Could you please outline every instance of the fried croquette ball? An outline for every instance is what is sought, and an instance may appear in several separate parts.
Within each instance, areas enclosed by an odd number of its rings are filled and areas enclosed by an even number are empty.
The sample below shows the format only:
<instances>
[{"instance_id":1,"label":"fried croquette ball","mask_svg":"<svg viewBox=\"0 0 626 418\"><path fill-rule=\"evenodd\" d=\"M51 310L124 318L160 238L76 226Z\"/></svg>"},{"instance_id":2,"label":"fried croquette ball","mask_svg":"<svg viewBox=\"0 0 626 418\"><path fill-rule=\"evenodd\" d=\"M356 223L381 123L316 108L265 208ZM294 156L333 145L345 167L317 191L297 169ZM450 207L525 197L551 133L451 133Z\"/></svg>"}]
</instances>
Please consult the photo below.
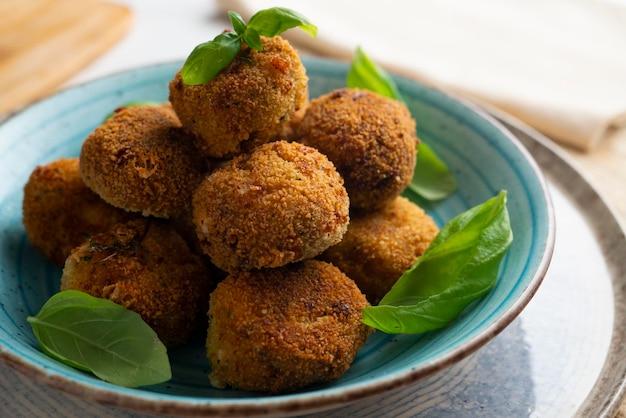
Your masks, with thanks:
<instances>
[{"instance_id":1,"label":"fried croquette ball","mask_svg":"<svg viewBox=\"0 0 626 418\"><path fill-rule=\"evenodd\" d=\"M397 101L366 90L342 88L311 101L303 118L296 128L296 137L303 143L319 150L331 160L344 179L352 207L356 208L373 209L380 208L391 202L410 184L415 166L418 140L415 133L416 125L414 120L406 107Z\"/></svg>"},{"instance_id":2,"label":"fried croquette ball","mask_svg":"<svg viewBox=\"0 0 626 418\"><path fill-rule=\"evenodd\" d=\"M109 205L83 183L80 175L78 158L62 158L34 169L24 187L23 210L23 224L30 243L55 265L62 267L73 248L83 243L88 237L108 230L112 225L129 220L137 216Z\"/></svg>"},{"instance_id":3,"label":"fried croquette ball","mask_svg":"<svg viewBox=\"0 0 626 418\"><path fill-rule=\"evenodd\" d=\"M290 119L308 100L307 78L305 69L296 50L285 40L277 36L272 38L261 37L263 49L259 51L253 50L243 42L240 52L233 61L210 81L200 85L185 85L181 77L181 73L176 74L169 86L170 94L169 98L184 127L197 137L197 145L207 157L230 157L269 141L279 134Z\"/></svg>"},{"instance_id":4,"label":"fried croquette ball","mask_svg":"<svg viewBox=\"0 0 626 418\"><path fill-rule=\"evenodd\" d=\"M333 263L354 281L372 304L377 304L399 278L425 251L438 232L438 227L432 218L425 213L419 206L403 197L397 197L391 204L377 211L367 211L359 213L351 213L351 221L342 241L321 255L320 259Z\"/></svg>"},{"instance_id":5,"label":"fried croquette ball","mask_svg":"<svg viewBox=\"0 0 626 418\"><path fill-rule=\"evenodd\" d=\"M169 348L184 344L205 320L211 288L211 280L207 267L199 256L192 254L185 242L176 232L171 225L155 219L145 218L114 226L107 232L94 236L72 251L65 264L61 280L61 290L76 290L85 292L93 296L110 300L138 313L147 324L151 326L165 345Z\"/></svg>"},{"instance_id":6,"label":"fried croquette ball","mask_svg":"<svg viewBox=\"0 0 626 418\"><path fill-rule=\"evenodd\" d=\"M349 219L349 200L341 178L327 158L315 149L298 143L278 141L262 145L249 154L243 154L231 160L230 164L211 173L196 190L193 197L193 214L197 232L202 248L216 266L228 272L278 266L316 256L332 245L340 241L346 230Z\"/></svg>"},{"instance_id":7,"label":"fried croquette ball","mask_svg":"<svg viewBox=\"0 0 626 418\"><path fill-rule=\"evenodd\" d=\"M84 183L110 204L132 212L139 212L146 216L168 218L190 210L191 193L201 181L205 168L205 162L194 147L192 139L182 133L180 122L170 105L165 104L158 106L135 106L120 108L107 120L86 138L82 146L80 157L80 169Z\"/></svg>"},{"instance_id":8,"label":"fried croquette ball","mask_svg":"<svg viewBox=\"0 0 626 418\"><path fill-rule=\"evenodd\" d=\"M210 379L212 385L221 388L229 386L237 389L275 393L289 392L315 384L329 382L339 378L349 367L358 351L373 330L361 322L361 310L369 304L354 282L333 265L316 260L307 260L278 268L236 273L232 274L219 284L211 295L207 341L207 355L212 368Z\"/></svg>"}]
</instances>

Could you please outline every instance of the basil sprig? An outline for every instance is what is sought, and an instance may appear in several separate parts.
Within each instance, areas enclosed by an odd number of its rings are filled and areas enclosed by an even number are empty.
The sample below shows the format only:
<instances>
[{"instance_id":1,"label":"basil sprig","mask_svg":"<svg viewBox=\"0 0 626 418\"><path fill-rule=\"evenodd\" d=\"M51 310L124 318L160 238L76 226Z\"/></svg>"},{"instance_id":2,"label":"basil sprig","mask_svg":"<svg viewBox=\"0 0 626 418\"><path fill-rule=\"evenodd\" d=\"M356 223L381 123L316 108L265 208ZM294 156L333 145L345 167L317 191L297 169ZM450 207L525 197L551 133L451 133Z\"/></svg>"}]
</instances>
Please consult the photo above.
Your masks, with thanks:
<instances>
[{"instance_id":1,"label":"basil sprig","mask_svg":"<svg viewBox=\"0 0 626 418\"><path fill-rule=\"evenodd\" d=\"M408 188L427 200L434 201L446 198L456 190L457 185L455 180L446 165L426 143L422 141L419 145L419 150L412 180ZM366 89L387 97L394 99L406 104L393 78L383 69L377 65L365 54L361 48L357 48L349 71L346 80L347 87Z\"/></svg>"},{"instance_id":2,"label":"basil sprig","mask_svg":"<svg viewBox=\"0 0 626 418\"><path fill-rule=\"evenodd\" d=\"M501 191L498 195L460 214L445 225L421 257L400 278L377 306L363 308L363 322L383 332L394 334L416 334L444 327L454 319L472 302L485 294L495 286L501 262L513 239L506 203L506 191Z\"/></svg>"},{"instance_id":3,"label":"basil sprig","mask_svg":"<svg viewBox=\"0 0 626 418\"><path fill-rule=\"evenodd\" d=\"M309 22L306 18L296 11L281 7L275 7L259 11L250 18L248 24L237 12L229 11L228 13L234 32L224 32L216 36L213 40L197 45L188 57L182 67L181 74L183 82L187 85L198 85L208 82L213 78L223 69L230 64L239 52L243 41L251 48L255 50L262 50L261 36L272 37L279 35L289 29L298 27L315 39L317 32L317 27Z\"/></svg>"},{"instance_id":4,"label":"basil sprig","mask_svg":"<svg viewBox=\"0 0 626 418\"><path fill-rule=\"evenodd\" d=\"M36 316L27 318L42 349L49 356L77 369L91 372L101 379L120 386L131 387L145 386L163 382L171 379L171 369L166 348L155 333L142 319L140 315L106 299L97 298L76 290L68 290L54 294L44 305Z\"/></svg>"}]
</instances>

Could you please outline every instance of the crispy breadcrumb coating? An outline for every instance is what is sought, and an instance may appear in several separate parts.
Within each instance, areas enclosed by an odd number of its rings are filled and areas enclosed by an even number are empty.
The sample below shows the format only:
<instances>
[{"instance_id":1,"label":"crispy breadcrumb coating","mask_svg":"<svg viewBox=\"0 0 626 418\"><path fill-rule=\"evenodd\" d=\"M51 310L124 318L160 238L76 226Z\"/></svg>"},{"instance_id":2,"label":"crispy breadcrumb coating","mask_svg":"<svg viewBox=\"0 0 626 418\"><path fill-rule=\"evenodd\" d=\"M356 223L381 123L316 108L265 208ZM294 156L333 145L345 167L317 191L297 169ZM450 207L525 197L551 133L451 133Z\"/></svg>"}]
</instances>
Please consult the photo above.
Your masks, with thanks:
<instances>
[{"instance_id":1,"label":"crispy breadcrumb coating","mask_svg":"<svg viewBox=\"0 0 626 418\"><path fill-rule=\"evenodd\" d=\"M278 393L293 391L310 385L332 381L340 377L349 367L358 351L373 330L361 323L361 311L368 303L353 281L331 264L315 260L307 260L279 268L236 273L232 274L219 284L211 296L207 342L207 355L212 367L210 378L212 385L219 387L230 386L237 389Z\"/></svg>"},{"instance_id":2,"label":"crispy breadcrumb coating","mask_svg":"<svg viewBox=\"0 0 626 418\"><path fill-rule=\"evenodd\" d=\"M278 266L316 256L341 239L349 221L349 201L341 178L327 158L315 149L296 143L278 141L262 145L251 153L238 156L226 166L216 170L208 176L196 191L193 198L193 216L202 248L216 266L228 272Z\"/></svg>"},{"instance_id":3,"label":"crispy breadcrumb coating","mask_svg":"<svg viewBox=\"0 0 626 418\"><path fill-rule=\"evenodd\" d=\"M161 106L132 106L119 109L83 142L80 157L80 168L84 183L111 204L129 211L141 213L145 216L168 218L190 210L191 195L202 179L206 161L199 156L192 139L182 133L180 122L171 107L165 104Z\"/></svg>"},{"instance_id":4,"label":"crispy breadcrumb coating","mask_svg":"<svg viewBox=\"0 0 626 418\"><path fill-rule=\"evenodd\" d=\"M185 129L197 137L197 146L207 156L220 158L233 156L243 151L249 151L254 147L270 141L282 131L283 127L308 100L307 78L305 69L296 50L285 40L278 36L270 38L261 37L263 51L255 51L243 43L240 52L231 63L207 83L199 85L187 85L183 83L180 71L170 83L170 100Z\"/></svg>"},{"instance_id":5,"label":"crispy breadcrumb coating","mask_svg":"<svg viewBox=\"0 0 626 418\"><path fill-rule=\"evenodd\" d=\"M30 243L55 265L62 267L71 250L84 242L88 237L105 231L118 222L123 222L139 216L109 205L84 184L80 175L78 158L64 158L39 166L34 169L24 187L24 196L22 206L24 227Z\"/></svg>"},{"instance_id":6,"label":"crispy breadcrumb coating","mask_svg":"<svg viewBox=\"0 0 626 418\"><path fill-rule=\"evenodd\" d=\"M366 90L342 88L329 93L311 101L303 118L296 128L295 136L303 143L318 149L332 161L343 178L353 208L365 208L374 209L382 207L391 202L410 184L416 162L417 145L419 141L415 134L416 124L407 108L399 102Z\"/></svg>"},{"instance_id":7,"label":"crispy breadcrumb coating","mask_svg":"<svg viewBox=\"0 0 626 418\"><path fill-rule=\"evenodd\" d=\"M169 348L183 344L204 321L211 289L211 280L208 269L200 257L191 253L184 240L179 236L171 225L158 220L145 218L114 226L109 232L93 236L82 245L72 251L66 262L61 280L61 290L73 289L85 292L93 296L108 299L138 313L147 324L151 326L165 345Z\"/></svg>"},{"instance_id":8,"label":"crispy breadcrumb coating","mask_svg":"<svg viewBox=\"0 0 626 418\"><path fill-rule=\"evenodd\" d=\"M422 255L438 232L438 227L432 218L425 213L419 206L403 197L398 197L389 205L377 211L352 212L348 229L341 242L327 250L319 258L334 264L355 281L370 303L377 304L403 273L411 267L418 257Z\"/></svg>"}]
</instances>

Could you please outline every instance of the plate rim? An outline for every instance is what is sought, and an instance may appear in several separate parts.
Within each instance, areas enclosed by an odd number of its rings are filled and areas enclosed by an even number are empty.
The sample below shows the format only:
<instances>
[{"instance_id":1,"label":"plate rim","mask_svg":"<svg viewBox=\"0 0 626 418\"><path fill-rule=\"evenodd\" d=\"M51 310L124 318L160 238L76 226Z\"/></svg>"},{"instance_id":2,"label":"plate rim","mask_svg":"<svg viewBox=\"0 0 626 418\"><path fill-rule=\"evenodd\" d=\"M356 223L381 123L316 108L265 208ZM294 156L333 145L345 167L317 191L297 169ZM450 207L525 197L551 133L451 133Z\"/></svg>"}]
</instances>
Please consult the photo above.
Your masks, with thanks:
<instances>
[{"instance_id":1,"label":"plate rim","mask_svg":"<svg viewBox=\"0 0 626 418\"><path fill-rule=\"evenodd\" d=\"M581 404L577 412L577 416L602 417L614 417L626 399L626 364L623 360L626 356L626 330L619 325L626 323L626 261L622 261L621 268L621 283L616 278L619 274L611 274L610 278L613 291L614 313L613 333L604 363L597 380L586 398ZM614 241L620 241L626 248L626 221L622 219L607 198L595 187L591 178L582 171L575 160L545 135L511 115L490 105L481 104L481 106L511 130L531 153L530 147L537 147L541 151L535 151L549 154L578 177L577 181L585 186L584 192L591 195L595 204L592 209L581 210L582 213L596 215L600 208L607 216L602 219L611 221L612 226L602 228L602 232L610 231L612 236L608 243L600 243L605 258ZM598 233L597 216L591 216L594 231Z\"/></svg>"}]
</instances>

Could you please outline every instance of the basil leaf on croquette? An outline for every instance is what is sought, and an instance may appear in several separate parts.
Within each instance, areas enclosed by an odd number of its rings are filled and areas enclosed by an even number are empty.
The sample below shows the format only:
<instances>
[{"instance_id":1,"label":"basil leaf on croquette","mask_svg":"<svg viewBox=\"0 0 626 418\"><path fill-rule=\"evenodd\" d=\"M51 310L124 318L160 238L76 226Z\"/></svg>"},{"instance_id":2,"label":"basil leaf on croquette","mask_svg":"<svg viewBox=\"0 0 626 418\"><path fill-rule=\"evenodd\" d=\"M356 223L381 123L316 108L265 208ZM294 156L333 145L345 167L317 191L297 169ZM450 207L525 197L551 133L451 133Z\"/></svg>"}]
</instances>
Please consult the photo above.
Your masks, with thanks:
<instances>
[{"instance_id":1,"label":"basil leaf on croquette","mask_svg":"<svg viewBox=\"0 0 626 418\"><path fill-rule=\"evenodd\" d=\"M228 12L229 20L230 20L233 27L233 28L238 35L243 35L247 29L247 25L245 21L238 12L230 11Z\"/></svg>"},{"instance_id":2,"label":"basil leaf on croquette","mask_svg":"<svg viewBox=\"0 0 626 418\"><path fill-rule=\"evenodd\" d=\"M229 32L225 32L218 35L211 41L200 44L194 48L182 67L181 73L184 83L188 85L198 85L209 81L217 75L220 71L231 63L235 56L239 53L241 46L241 40L235 33Z\"/></svg>"},{"instance_id":3,"label":"basil leaf on croquette","mask_svg":"<svg viewBox=\"0 0 626 418\"><path fill-rule=\"evenodd\" d=\"M281 7L275 7L256 12L250 19L248 25L248 30L253 30L262 36L271 37L279 35L289 29L298 27L313 38L317 36L317 27L308 21L308 19L296 11Z\"/></svg>"},{"instance_id":4,"label":"basil leaf on croquette","mask_svg":"<svg viewBox=\"0 0 626 418\"><path fill-rule=\"evenodd\" d=\"M166 349L153 330L141 319L140 315L108 300L94 297L80 291L68 290L53 295L44 305L36 316L27 318L43 351L50 356L72 367L91 372L103 380L125 387L137 387L164 382L171 378L171 369Z\"/></svg>"},{"instance_id":5,"label":"basil leaf on croquette","mask_svg":"<svg viewBox=\"0 0 626 418\"><path fill-rule=\"evenodd\" d=\"M299 13L290 9L279 7L274 7L256 12L247 23L237 12L229 11L228 13L234 32L224 32L216 36L213 40L197 45L186 60L181 71L183 82L188 85L197 85L207 83L232 62L239 52L243 41L251 48L257 50L262 50L261 36L272 37L279 35L289 29L298 27L315 39L317 32L317 27L309 22L306 18Z\"/></svg>"}]
</instances>

